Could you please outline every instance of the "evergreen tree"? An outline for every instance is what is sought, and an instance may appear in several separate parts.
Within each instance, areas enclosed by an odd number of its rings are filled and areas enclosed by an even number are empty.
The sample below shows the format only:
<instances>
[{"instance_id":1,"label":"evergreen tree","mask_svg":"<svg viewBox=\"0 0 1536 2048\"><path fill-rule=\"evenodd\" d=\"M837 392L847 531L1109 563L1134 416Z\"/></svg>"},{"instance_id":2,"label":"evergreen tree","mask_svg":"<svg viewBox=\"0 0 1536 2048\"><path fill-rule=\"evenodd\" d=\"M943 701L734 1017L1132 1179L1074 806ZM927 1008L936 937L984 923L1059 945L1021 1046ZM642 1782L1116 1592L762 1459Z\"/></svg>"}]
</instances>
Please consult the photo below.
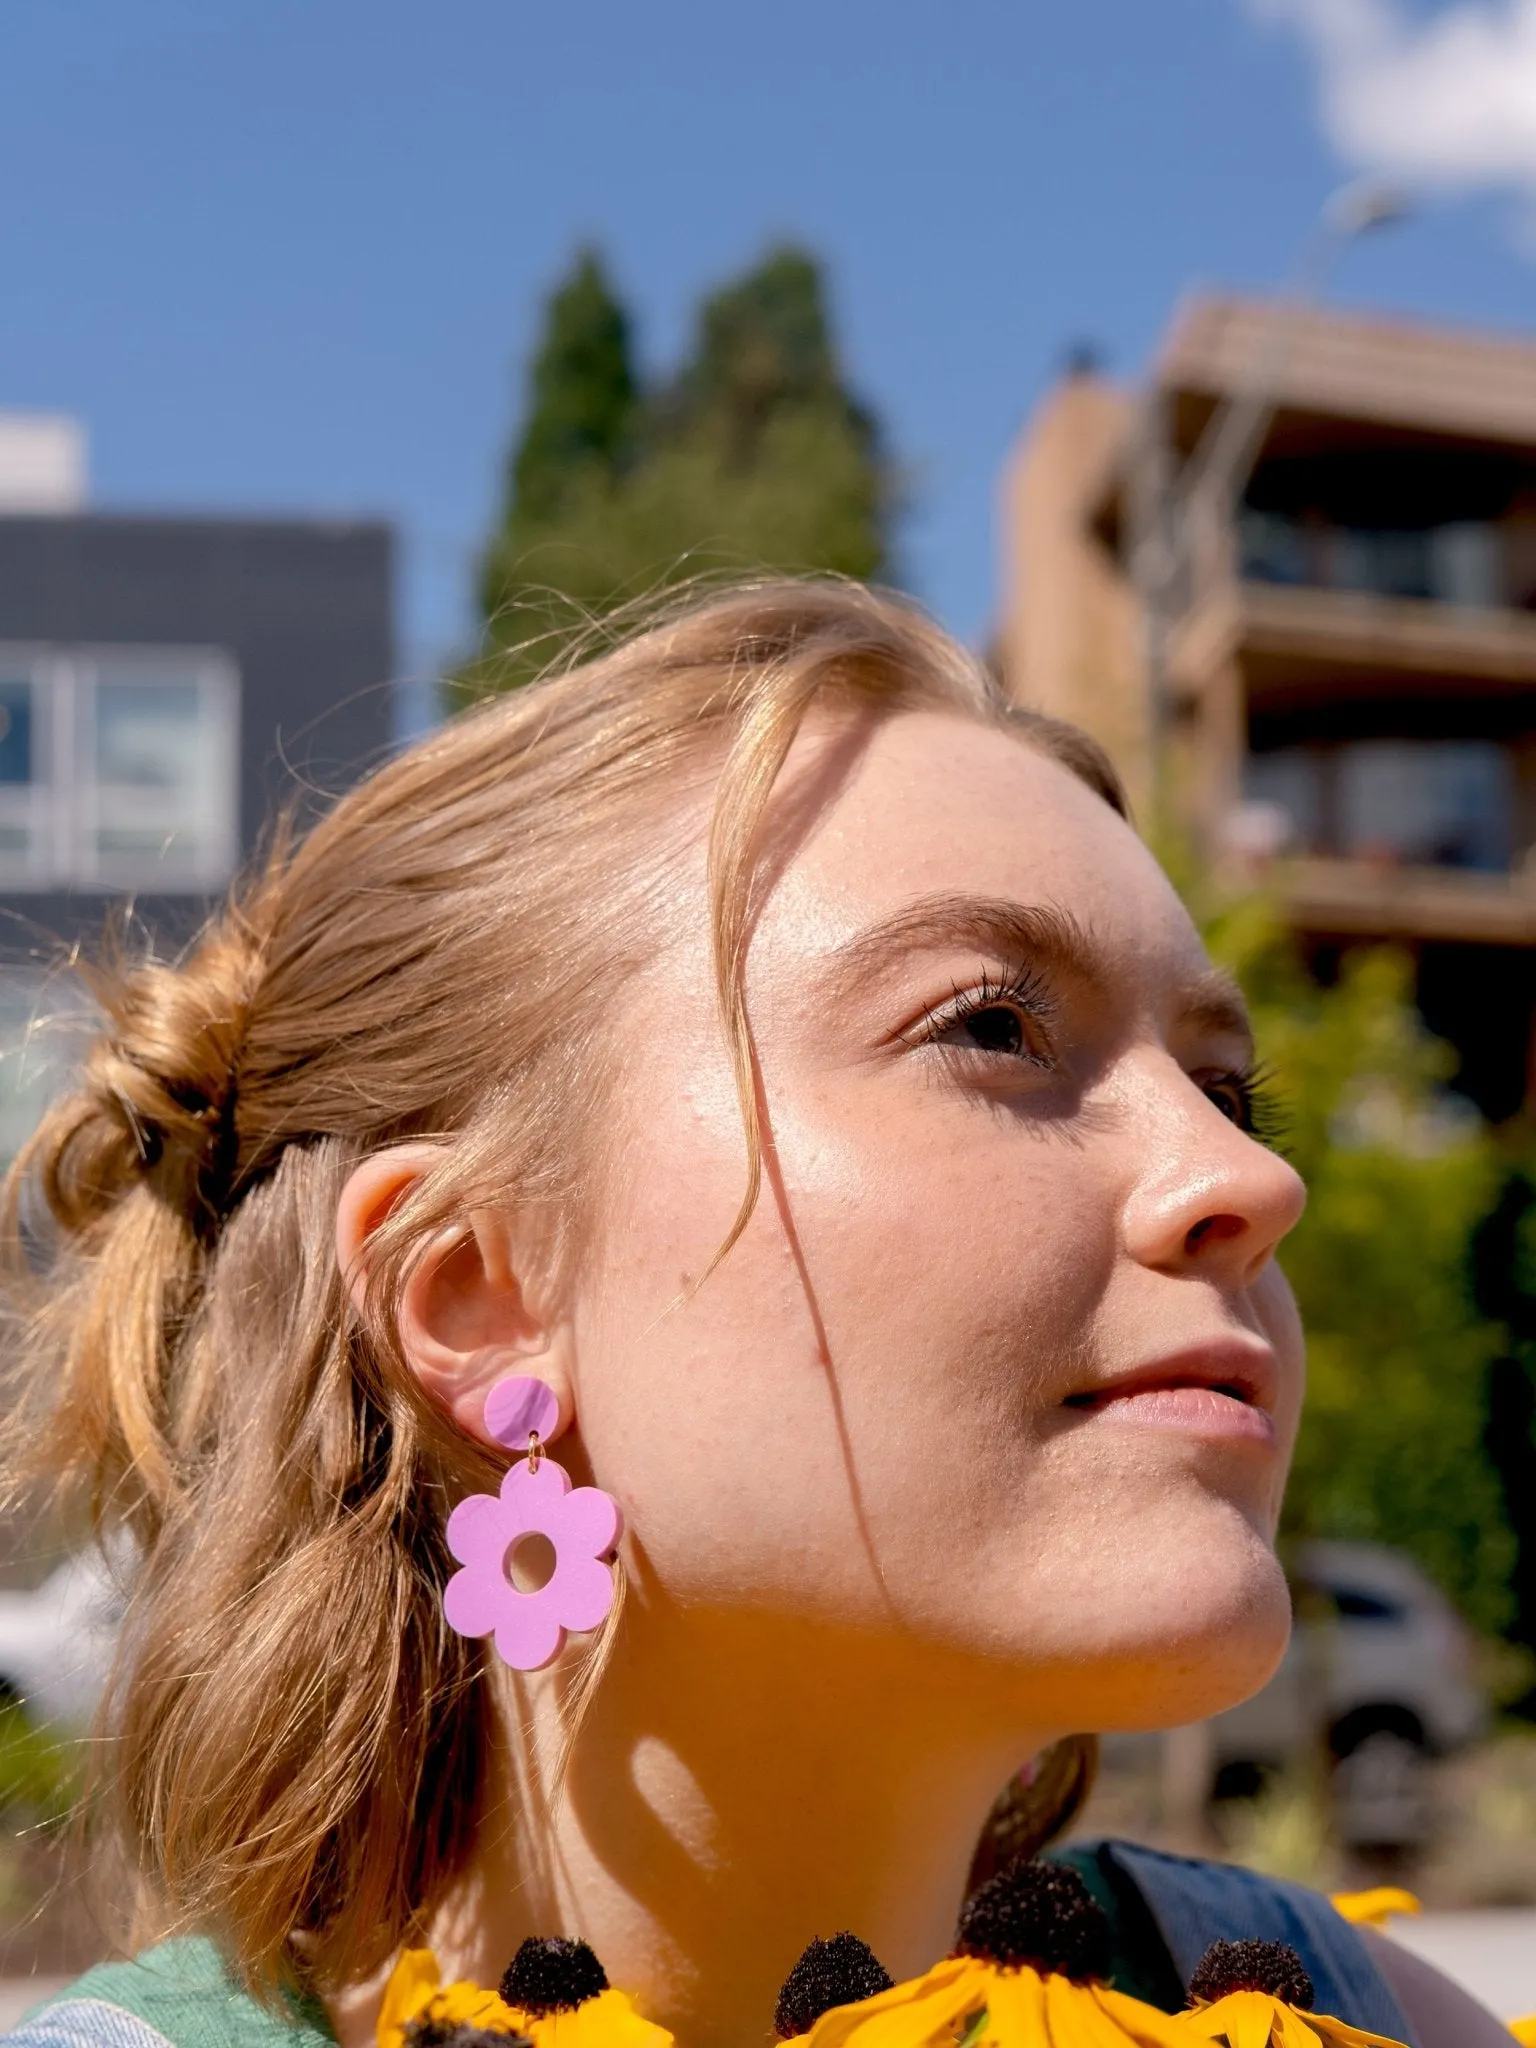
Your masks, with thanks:
<instances>
[{"instance_id":1,"label":"evergreen tree","mask_svg":"<svg viewBox=\"0 0 1536 2048\"><path fill-rule=\"evenodd\" d=\"M638 394L632 367L629 323L594 249L582 250L570 279L553 294L547 310L545 335L531 371L531 405L527 425L512 465L511 506L527 521L557 517L577 479L589 470L611 480L618 472L636 424Z\"/></svg>"},{"instance_id":2,"label":"evergreen tree","mask_svg":"<svg viewBox=\"0 0 1536 2048\"><path fill-rule=\"evenodd\" d=\"M532 375L527 421L511 467L508 505L483 565L482 591L490 647L463 680L480 690L510 687L538 673L583 626L623 602L708 570L822 570L869 578L885 568L897 489L874 422L844 386L818 266L802 252L784 247L702 303L690 358L669 384L639 393L630 363L628 325L594 255L583 254L574 277L553 296Z\"/></svg>"}]
</instances>

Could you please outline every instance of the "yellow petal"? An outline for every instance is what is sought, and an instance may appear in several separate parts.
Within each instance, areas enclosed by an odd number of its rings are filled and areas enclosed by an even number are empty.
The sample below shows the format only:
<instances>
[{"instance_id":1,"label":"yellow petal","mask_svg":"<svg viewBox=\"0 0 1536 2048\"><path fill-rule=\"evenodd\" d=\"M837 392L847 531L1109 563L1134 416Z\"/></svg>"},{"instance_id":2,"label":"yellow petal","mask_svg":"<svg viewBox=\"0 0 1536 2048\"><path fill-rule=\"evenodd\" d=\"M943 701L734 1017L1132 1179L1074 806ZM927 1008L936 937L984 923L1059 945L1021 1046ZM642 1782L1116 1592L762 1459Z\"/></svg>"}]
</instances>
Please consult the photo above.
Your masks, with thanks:
<instances>
[{"instance_id":1,"label":"yellow petal","mask_svg":"<svg viewBox=\"0 0 1536 2048\"><path fill-rule=\"evenodd\" d=\"M516 2032L516 2017L495 1992L465 1980L442 1986L440 1968L432 1951L423 1949L403 1952L386 1986L376 2030L377 2048L403 2048L404 2030L410 2021L427 2017L502 2033Z\"/></svg>"},{"instance_id":2,"label":"yellow petal","mask_svg":"<svg viewBox=\"0 0 1536 2048\"><path fill-rule=\"evenodd\" d=\"M521 2012L510 2013L517 2030L529 2036L537 2048L675 2048L672 2033L639 2015L630 1995L610 1988L576 2008L535 2017Z\"/></svg>"},{"instance_id":3,"label":"yellow petal","mask_svg":"<svg viewBox=\"0 0 1536 2048\"><path fill-rule=\"evenodd\" d=\"M1229 2048L1270 2048L1278 2032L1277 2022L1293 2016L1292 2011L1268 1994L1254 1991L1235 1991L1209 2004L1198 2006L1178 2017L1181 2025L1198 2039L1227 2042ZM1276 2040L1276 2048L1314 2048L1316 2037L1305 2033L1298 2035L1293 2031L1283 2044Z\"/></svg>"},{"instance_id":4,"label":"yellow petal","mask_svg":"<svg viewBox=\"0 0 1536 2048\"><path fill-rule=\"evenodd\" d=\"M1351 1923L1382 1927L1393 1916L1417 1915L1421 1910L1421 1901L1413 1894L1399 1887L1377 1887L1355 1892L1340 1892L1331 1895L1331 1903L1343 1918Z\"/></svg>"},{"instance_id":5,"label":"yellow petal","mask_svg":"<svg viewBox=\"0 0 1536 2048\"><path fill-rule=\"evenodd\" d=\"M421 2013L440 1986L440 1971L434 1955L429 1949L404 1951L392 1972L385 1989L376 2032L378 2048L400 2048L405 2025Z\"/></svg>"},{"instance_id":6,"label":"yellow petal","mask_svg":"<svg viewBox=\"0 0 1536 2048\"><path fill-rule=\"evenodd\" d=\"M509 2033L520 2031L516 2014L495 1992L468 1981L457 1981L442 1989L429 2003L426 2009L430 2016L456 2025L460 2024L494 2032Z\"/></svg>"},{"instance_id":7,"label":"yellow petal","mask_svg":"<svg viewBox=\"0 0 1536 2048\"><path fill-rule=\"evenodd\" d=\"M1217 2041L1225 2038L1231 2048L1299 2048L1402 2048L1402 2044L1354 2027L1330 2016L1301 2012L1264 1992L1238 1990L1210 2004L1200 2005L1178 2016L1178 2024L1196 2039Z\"/></svg>"},{"instance_id":8,"label":"yellow petal","mask_svg":"<svg viewBox=\"0 0 1536 2048\"><path fill-rule=\"evenodd\" d=\"M1050 1991L1058 1982L1070 1993L1075 1989L1063 1979L1043 1978L1030 1967L1008 1970L984 1964L987 1980L982 1994L989 2017L980 2038L990 2048L1047 2048L1059 2041L1066 2048L1077 2048L1078 2035L1053 2030Z\"/></svg>"},{"instance_id":9,"label":"yellow petal","mask_svg":"<svg viewBox=\"0 0 1536 2048\"><path fill-rule=\"evenodd\" d=\"M1514 2020L1509 2023L1509 2030L1516 2041L1522 2044L1522 2048L1536 2048L1536 2013L1530 2016Z\"/></svg>"},{"instance_id":10,"label":"yellow petal","mask_svg":"<svg viewBox=\"0 0 1536 2048\"><path fill-rule=\"evenodd\" d=\"M950 1958L920 1977L857 2003L834 2008L820 2018L806 2035L799 2037L795 2048L931 2048L953 2048L960 2026L971 2014L988 2008L989 1967L969 1958Z\"/></svg>"},{"instance_id":11,"label":"yellow petal","mask_svg":"<svg viewBox=\"0 0 1536 2048\"><path fill-rule=\"evenodd\" d=\"M1093 1986L1091 1997L1120 2033L1110 2038L1128 2040L1137 2044L1137 2048L1188 2048L1189 2035L1179 2020L1144 2002L1106 1986Z\"/></svg>"},{"instance_id":12,"label":"yellow petal","mask_svg":"<svg viewBox=\"0 0 1536 2048\"><path fill-rule=\"evenodd\" d=\"M1043 1980L1051 2048L1170 2048L1187 2040L1175 2031L1171 2018L1151 2006L1102 1986L1078 1985L1056 1974Z\"/></svg>"}]
</instances>

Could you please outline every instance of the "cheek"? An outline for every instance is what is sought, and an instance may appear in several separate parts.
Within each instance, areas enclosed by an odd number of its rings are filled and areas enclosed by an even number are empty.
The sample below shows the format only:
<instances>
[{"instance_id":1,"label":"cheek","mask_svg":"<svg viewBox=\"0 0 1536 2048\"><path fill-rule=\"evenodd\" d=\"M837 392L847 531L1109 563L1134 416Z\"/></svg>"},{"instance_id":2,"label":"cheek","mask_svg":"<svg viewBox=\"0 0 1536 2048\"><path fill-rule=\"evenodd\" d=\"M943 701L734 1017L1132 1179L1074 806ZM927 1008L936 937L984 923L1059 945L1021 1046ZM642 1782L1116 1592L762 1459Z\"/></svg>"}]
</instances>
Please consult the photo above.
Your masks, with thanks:
<instances>
[{"instance_id":1,"label":"cheek","mask_svg":"<svg viewBox=\"0 0 1536 2048\"><path fill-rule=\"evenodd\" d=\"M1081 1156L1050 1135L1024 1134L1001 1113L958 1114L917 1092L903 1115L809 1109L779 1118L785 1204L826 1329L829 1352L846 1392L878 1401L915 1382L926 1382L947 1411L949 1429L962 1435L1026 1417L1043 1395L1055 1401L1063 1362L1075 1355L1113 1265L1113 1234L1108 1203L1094 1199Z\"/></svg>"},{"instance_id":2,"label":"cheek","mask_svg":"<svg viewBox=\"0 0 1536 2048\"><path fill-rule=\"evenodd\" d=\"M1022 1503L1038 1408L1058 1402L1114 1255L1105 1202L1092 1200L1079 1154L978 1114L973 1129L917 1092L917 1112L897 1114L875 1099L818 1101L814 1089L771 1107L775 1141L753 1221L721 1267L689 1297L732 1221L746 1179L739 1113L725 1075L671 1095L678 1111L626 1150L596 1297L581 1337L583 1429L595 1466L615 1488L652 1566L674 1594L865 1612L873 1598L907 1607L962 1549L995 1540L1000 1499Z\"/></svg>"}]
</instances>

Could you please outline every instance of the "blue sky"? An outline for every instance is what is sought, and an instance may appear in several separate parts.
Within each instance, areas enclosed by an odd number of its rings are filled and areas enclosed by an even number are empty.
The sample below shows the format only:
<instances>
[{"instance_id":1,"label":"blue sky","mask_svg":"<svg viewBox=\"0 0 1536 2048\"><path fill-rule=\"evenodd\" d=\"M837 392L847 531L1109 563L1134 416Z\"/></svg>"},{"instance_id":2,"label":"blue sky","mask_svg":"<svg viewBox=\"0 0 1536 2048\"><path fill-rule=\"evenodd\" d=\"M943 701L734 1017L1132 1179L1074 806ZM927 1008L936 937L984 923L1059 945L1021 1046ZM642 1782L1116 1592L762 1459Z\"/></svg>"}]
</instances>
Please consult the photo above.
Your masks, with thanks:
<instances>
[{"instance_id":1,"label":"blue sky","mask_svg":"<svg viewBox=\"0 0 1536 2048\"><path fill-rule=\"evenodd\" d=\"M0 24L0 406L66 408L88 422L96 499L111 506L380 511L403 533L402 659L429 663L469 630L468 570L493 508L542 295L585 236L601 243L636 314L645 357L663 365L682 348L694 299L781 236L803 239L827 260L847 359L913 477L915 507L902 540L908 581L950 625L979 639L993 611L994 482L1012 437L1070 345L1091 340L1118 374L1135 375L1180 291L1194 282L1260 286L1284 274L1326 194L1349 168L1378 164L1425 187L1421 215L1352 251L1335 293L1353 302L1510 327L1530 324L1536 275L1536 0L1441 5L1429 0L922 0L777 0L770 9L721 2L402 0L4 0Z\"/></svg>"}]
</instances>

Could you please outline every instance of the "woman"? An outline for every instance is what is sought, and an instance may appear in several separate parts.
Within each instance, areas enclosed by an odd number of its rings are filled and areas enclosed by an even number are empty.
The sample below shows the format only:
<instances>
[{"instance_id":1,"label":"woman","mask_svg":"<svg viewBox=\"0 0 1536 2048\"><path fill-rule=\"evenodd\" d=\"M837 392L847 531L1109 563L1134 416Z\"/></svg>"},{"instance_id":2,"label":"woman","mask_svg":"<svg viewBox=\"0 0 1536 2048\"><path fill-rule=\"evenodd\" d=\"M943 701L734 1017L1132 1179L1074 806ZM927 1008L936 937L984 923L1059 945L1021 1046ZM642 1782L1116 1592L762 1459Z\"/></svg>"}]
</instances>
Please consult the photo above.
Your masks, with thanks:
<instances>
[{"instance_id":1,"label":"woman","mask_svg":"<svg viewBox=\"0 0 1536 2048\"><path fill-rule=\"evenodd\" d=\"M781 1979L809 1939L851 1928L899 1979L942 1957L997 1788L1076 1731L1163 1727L1217 1711L1261 1686L1282 1653L1290 1615L1272 1540L1302 1395L1301 1332L1274 1254L1304 1201L1295 1173L1268 1148L1243 1006L1130 827L1110 768L1081 734L1006 706L978 664L906 606L854 587L786 581L714 596L551 683L470 712L380 771L260 875L177 966L132 964L98 979L105 1023L80 1079L14 1169L20 1214L52 1218L57 1257L32 1320L26 1380L36 1455L99 1520L131 1529L141 1559L113 1702L109 1807L137 1887L139 1932L211 1936L230 1980L269 2000L145 2005L109 1971L16 2038L86 2040L133 2010L178 2040L302 2026L364 2048L401 1949L430 1941L446 1974L492 1985L525 1936L583 1937L644 2013L700 2047L764 2039ZM533 1649L511 1638L544 1594L524 1544L507 1587L492 1506L449 1511L496 1488L520 1452L588 1489L586 1590ZM1377 1944L1404 2022L1427 2046L1508 2038L1448 1986ZM477 1515L491 1532L494 1587L473 1593Z\"/></svg>"}]
</instances>

